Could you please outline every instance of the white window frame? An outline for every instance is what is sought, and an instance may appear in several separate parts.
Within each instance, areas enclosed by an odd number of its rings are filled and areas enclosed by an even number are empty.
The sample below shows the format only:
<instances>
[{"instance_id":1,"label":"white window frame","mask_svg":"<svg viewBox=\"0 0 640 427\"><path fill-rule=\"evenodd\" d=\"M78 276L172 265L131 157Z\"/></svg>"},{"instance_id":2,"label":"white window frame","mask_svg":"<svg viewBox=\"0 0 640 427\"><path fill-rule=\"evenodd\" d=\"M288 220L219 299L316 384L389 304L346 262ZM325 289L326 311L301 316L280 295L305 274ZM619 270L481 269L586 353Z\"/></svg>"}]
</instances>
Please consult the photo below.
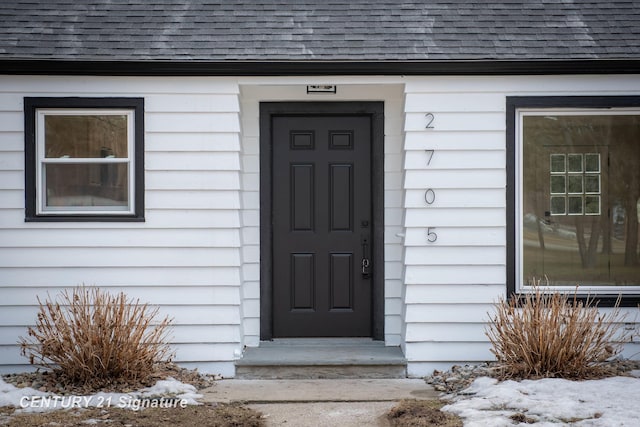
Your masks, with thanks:
<instances>
[{"instance_id":1,"label":"white window frame","mask_svg":"<svg viewBox=\"0 0 640 427\"><path fill-rule=\"evenodd\" d=\"M523 139L523 117L528 116L547 116L592 115L596 116L609 115L640 115L640 108L627 108L623 107L607 108L563 108L557 107L529 108L523 107L515 109L515 134L516 138L515 145L516 164L515 207L515 228L516 232L515 241L515 274L516 278L515 285L515 293L531 293L535 291L534 287L525 283L522 268L524 262L523 245L523 190L524 176ZM640 286L584 285L577 284L573 286L559 286L555 285L549 286L550 290L568 293L573 293L577 291L581 294L619 295L624 294L640 294Z\"/></svg>"},{"instance_id":2,"label":"white window frame","mask_svg":"<svg viewBox=\"0 0 640 427\"><path fill-rule=\"evenodd\" d=\"M36 108L36 115L36 209L37 215L47 216L64 215L131 215L135 213L135 179L136 175L135 166L135 111L131 109L68 108ZM44 169L46 164L126 164L128 168L127 178L128 182L128 199L126 208L116 206L110 209L102 206L98 207L84 206L46 206L46 175ZM127 158L45 158L45 116L64 116L123 115L127 117Z\"/></svg>"}]
</instances>

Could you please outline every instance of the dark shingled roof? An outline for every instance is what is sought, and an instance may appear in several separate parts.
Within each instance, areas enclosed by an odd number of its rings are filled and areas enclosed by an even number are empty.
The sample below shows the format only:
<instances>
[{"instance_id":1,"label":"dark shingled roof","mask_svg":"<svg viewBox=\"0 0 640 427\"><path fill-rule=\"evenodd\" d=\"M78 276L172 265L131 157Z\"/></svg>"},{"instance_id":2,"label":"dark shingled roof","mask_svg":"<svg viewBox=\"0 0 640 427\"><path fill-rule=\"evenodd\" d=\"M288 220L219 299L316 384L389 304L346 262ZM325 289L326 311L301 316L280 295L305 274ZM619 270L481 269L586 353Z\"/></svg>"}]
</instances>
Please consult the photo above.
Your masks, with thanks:
<instances>
[{"instance_id":1,"label":"dark shingled roof","mask_svg":"<svg viewBox=\"0 0 640 427\"><path fill-rule=\"evenodd\" d=\"M640 60L640 0L613 1L571 0L517 0L495 1L441 0L406 1L396 0L43 0L5 0L0 3L0 61L19 60L96 61L172 61L182 62L277 61L294 62L324 61L397 62L628 60Z\"/></svg>"}]
</instances>

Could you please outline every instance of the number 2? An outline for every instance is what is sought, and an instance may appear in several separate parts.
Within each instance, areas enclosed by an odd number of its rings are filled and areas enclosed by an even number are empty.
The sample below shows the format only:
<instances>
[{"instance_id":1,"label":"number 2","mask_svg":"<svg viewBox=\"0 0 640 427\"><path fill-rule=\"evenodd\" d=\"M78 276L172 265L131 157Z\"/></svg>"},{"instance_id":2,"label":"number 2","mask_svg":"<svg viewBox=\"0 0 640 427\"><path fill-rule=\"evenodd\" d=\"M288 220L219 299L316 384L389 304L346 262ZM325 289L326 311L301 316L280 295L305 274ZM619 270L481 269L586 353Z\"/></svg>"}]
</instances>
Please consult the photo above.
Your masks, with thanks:
<instances>
[{"instance_id":1,"label":"number 2","mask_svg":"<svg viewBox=\"0 0 640 427\"><path fill-rule=\"evenodd\" d=\"M427 120L427 122L425 128L426 129L434 129L434 125L433 127L432 125L434 121L435 117L433 113L426 113L425 116Z\"/></svg>"}]
</instances>

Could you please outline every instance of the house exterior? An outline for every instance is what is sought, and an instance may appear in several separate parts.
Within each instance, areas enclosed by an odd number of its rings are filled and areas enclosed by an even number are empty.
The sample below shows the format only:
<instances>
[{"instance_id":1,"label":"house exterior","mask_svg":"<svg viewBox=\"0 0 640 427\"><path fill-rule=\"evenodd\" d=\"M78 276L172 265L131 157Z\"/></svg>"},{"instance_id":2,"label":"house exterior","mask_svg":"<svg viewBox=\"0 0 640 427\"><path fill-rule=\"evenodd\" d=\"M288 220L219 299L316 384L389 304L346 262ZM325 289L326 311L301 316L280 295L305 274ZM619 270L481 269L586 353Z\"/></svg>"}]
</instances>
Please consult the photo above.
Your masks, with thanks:
<instances>
[{"instance_id":1,"label":"house exterior","mask_svg":"<svg viewBox=\"0 0 640 427\"><path fill-rule=\"evenodd\" d=\"M16 342L35 321L38 299L81 284L94 285L160 306L160 313L174 317L173 342L178 363L231 377L244 350L276 338L366 337L403 350L409 376L420 376L453 364L491 360L490 346L484 333L494 301L530 291L532 282L548 277L550 288L594 295L606 311L620 293L631 336L623 355L638 358L640 333L636 317L640 294L639 238L640 206L640 5L637 1L525 2L412 1L189 1L147 0L70 2L69 0L0 2L0 368L7 373L28 368Z\"/></svg>"}]
</instances>

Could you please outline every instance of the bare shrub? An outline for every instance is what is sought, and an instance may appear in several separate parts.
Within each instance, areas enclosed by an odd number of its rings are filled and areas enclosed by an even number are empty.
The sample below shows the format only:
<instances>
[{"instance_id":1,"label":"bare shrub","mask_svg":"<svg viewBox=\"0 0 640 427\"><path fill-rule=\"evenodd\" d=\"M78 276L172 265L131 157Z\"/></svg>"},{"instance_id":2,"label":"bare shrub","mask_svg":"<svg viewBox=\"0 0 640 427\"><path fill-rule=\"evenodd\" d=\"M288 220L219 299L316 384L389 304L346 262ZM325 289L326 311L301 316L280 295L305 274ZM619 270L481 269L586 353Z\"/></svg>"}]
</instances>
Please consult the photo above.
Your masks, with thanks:
<instances>
[{"instance_id":1,"label":"bare shrub","mask_svg":"<svg viewBox=\"0 0 640 427\"><path fill-rule=\"evenodd\" d=\"M64 291L60 296L60 303L48 300L43 303L38 297L39 310L35 327L28 328L28 338L21 337L20 342L23 355L29 358L30 363L50 369L64 381L74 384L88 384L97 387L119 382L134 383L143 380L153 373L153 365L171 357L167 334L171 320L167 317L154 325L154 320L159 308L152 309L146 304L140 304L139 300L129 300L123 292L113 296L95 287L75 287L72 292Z\"/></svg>"},{"instance_id":2,"label":"bare shrub","mask_svg":"<svg viewBox=\"0 0 640 427\"><path fill-rule=\"evenodd\" d=\"M542 290L539 283L534 288L534 292L526 294L520 298L515 296L508 301L500 301L495 305L496 311L489 324L486 333L493 347L490 351L495 355L505 377L514 378L528 378L557 377L575 379L589 378L601 375L602 369L599 365L617 354L621 351L625 333L620 326L625 316L619 312L619 299L612 310L607 314L601 313L593 299L578 300L576 293L572 298L562 293Z\"/></svg>"}]
</instances>

